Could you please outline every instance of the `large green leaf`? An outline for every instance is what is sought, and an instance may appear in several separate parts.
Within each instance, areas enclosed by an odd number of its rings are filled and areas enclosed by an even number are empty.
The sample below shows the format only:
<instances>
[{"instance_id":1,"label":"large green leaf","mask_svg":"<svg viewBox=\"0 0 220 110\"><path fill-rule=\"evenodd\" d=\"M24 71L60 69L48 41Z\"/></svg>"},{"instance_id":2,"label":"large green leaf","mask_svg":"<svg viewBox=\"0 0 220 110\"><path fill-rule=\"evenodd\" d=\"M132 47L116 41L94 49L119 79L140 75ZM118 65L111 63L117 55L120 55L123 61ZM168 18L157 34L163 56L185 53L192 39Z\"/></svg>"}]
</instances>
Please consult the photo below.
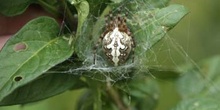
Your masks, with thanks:
<instances>
[{"instance_id":1,"label":"large green leaf","mask_svg":"<svg viewBox=\"0 0 220 110\"><path fill-rule=\"evenodd\" d=\"M0 100L0 105L7 105L20 104L24 104L40 100L56 95L61 93L69 89L75 89L80 88L84 86L84 83L78 79L80 78L70 74L61 74L57 73L59 74L45 74L41 76L33 81L25 85L18 88L12 93L7 96L1 101Z\"/></svg>"},{"instance_id":2,"label":"large green leaf","mask_svg":"<svg viewBox=\"0 0 220 110\"><path fill-rule=\"evenodd\" d=\"M136 42L136 46L135 50L136 56L138 56L142 62L147 62L148 58L147 54L144 52L146 52L154 45L164 37L168 31L176 25L188 12L188 11L184 6L180 5L170 5L170 6L160 9L157 8L149 11L140 10L135 13L129 23L132 25L130 27L133 33L134 38Z\"/></svg>"},{"instance_id":3,"label":"large green leaf","mask_svg":"<svg viewBox=\"0 0 220 110\"><path fill-rule=\"evenodd\" d=\"M219 76L220 67L219 69L220 63L220 56L216 56L216 57L211 58L203 61L198 64L200 65L188 65L182 68L184 69L182 71L183 75L177 81L177 89L184 100L187 100L182 102L181 102L179 106L183 107L181 108L186 107L183 109L186 109L191 106L191 108L196 105L188 103L185 102L191 100L194 101L196 104L198 101L199 109L200 110L205 110L208 108L215 110L213 109L215 108L219 108L219 104L220 104L218 101L220 98L220 86L219 88L220 82L220 74ZM193 109L187 109L190 110L195 110ZM195 100L196 98L196 102ZM201 101L201 105L200 103Z\"/></svg>"},{"instance_id":4,"label":"large green leaf","mask_svg":"<svg viewBox=\"0 0 220 110\"><path fill-rule=\"evenodd\" d=\"M59 27L55 20L48 17L41 17L31 21L27 24L16 34L7 42L3 48L0 53L0 81L1 79L0 88L0 100L12 93L17 88L34 80L45 72L52 67L57 64L65 60L70 57L73 51L67 40L64 40L62 36L58 36L59 31Z\"/></svg>"},{"instance_id":5,"label":"large green leaf","mask_svg":"<svg viewBox=\"0 0 220 110\"><path fill-rule=\"evenodd\" d=\"M182 97L185 98L197 97L198 96L205 95L213 97L218 98L220 99L220 97L217 97L219 93L220 89L219 85L220 81L220 77L219 73L220 69L219 67L220 63L220 56L216 56L216 57L211 58L203 61L198 64L200 65L192 65L186 66L188 67L184 69L183 72L184 75L178 79L177 83L177 87ZM199 66L200 68L197 67Z\"/></svg>"},{"instance_id":6,"label":"large green leaf","mask_svg":"<svg viewBox=\"0 0 220 110\"><path fill-rule=\"evenodd\" d=\"M45 10L49 12L53 15L58 16L60 14L59 9L59 5L60 5L58 1L56 0L0 0L0 13L1 13L6 16L15 16L23 13L28 7L30 5L34 3L41 5Z\"/></svg>"},{"instance_id":7,"label":"large green leaf","mask_svg":"<svg viewBox=\"0 0 220 110\"><path fill-rule=\"evenodd\" d=\"M129 8L129 11L135 12L136 9L136 11L139 10L150 10L152 9L165 7L167 6L170 0L129 0L129 2L126 0L110 0L116 3L122 2L123 5Z\"/></svg>"},{"instance_id":8,"label":"large green leaf","mask_svg":"<svg viewBox=\"0 0 220 110\"><path fill-rule=\"evenodd\" d=\"M143 76L139 76L139 77L132 80L133 81L128 82L128 85L127 85L129 89L128 90L124 89L131 97L131 101L132 105L131 106L136 109L139 110L152 110L156 108L157 102L159 98L159 87L155 79L149 77ZM129 105L129 100L127 100L127 104ZM125 97L123 98L126 98L126 93L125 95L124 93Z\"/></svg>"},{"instance_id":9,"label":"large green leaf","mask_svg":"<svg viewBox=\"0 0 220 110\"><path fill-rule=\"evenodd\" d=\"M174 108L170 110L219 110L220 106L219 100L214 99L207 97L200 97L202 98L197 98L187 99L183 101L182 101Z\"/></svg>"},{"instance_id":10,"label":"large green leaf","mask_svg":"<svg viewBox=\"0 0 220 110\"><path fill-rule=\"evenodd\" d=\"M149 6L150 9L151 7L154 8L161 8L167 6L170 1L171 0L146 0L146 1Z\"/></svg>"},{"instance_id":11,"label":"large green leaf","mask_svg":"<svg viewBox=\"0 0 220 110\"><path fill-rule=\"evenodd\" d=\"M18 15L24 12L29 5L35 1L36 0L0 0L0 13L1 13L7 16L13 16Z\"/></svg>"}]
</instances>

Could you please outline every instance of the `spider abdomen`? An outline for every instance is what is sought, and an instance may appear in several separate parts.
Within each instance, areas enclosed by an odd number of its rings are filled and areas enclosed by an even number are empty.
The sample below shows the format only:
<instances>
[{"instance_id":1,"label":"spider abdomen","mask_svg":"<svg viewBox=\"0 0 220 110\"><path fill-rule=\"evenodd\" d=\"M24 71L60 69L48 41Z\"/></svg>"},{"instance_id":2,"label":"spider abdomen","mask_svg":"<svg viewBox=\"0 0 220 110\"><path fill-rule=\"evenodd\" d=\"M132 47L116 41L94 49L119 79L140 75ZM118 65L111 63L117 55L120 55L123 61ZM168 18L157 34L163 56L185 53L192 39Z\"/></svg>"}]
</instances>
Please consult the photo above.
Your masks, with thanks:
<instances>
[{"instance_id":1,"label":"spider abdomen","mask_svg":"<svg viewBox=\"0 0 220 110\"><path fill-rule=\"evenodd\" d=\"M119 28L117 27L115 27L113 31L110 31L104 35L102 43L103 47L103 50L108 59L115 65L113 66L117 66L125 62L127 59L132 49L133 42L132 37L127 34L127 33L119 31Z\"/></svg>"}]
</instances>

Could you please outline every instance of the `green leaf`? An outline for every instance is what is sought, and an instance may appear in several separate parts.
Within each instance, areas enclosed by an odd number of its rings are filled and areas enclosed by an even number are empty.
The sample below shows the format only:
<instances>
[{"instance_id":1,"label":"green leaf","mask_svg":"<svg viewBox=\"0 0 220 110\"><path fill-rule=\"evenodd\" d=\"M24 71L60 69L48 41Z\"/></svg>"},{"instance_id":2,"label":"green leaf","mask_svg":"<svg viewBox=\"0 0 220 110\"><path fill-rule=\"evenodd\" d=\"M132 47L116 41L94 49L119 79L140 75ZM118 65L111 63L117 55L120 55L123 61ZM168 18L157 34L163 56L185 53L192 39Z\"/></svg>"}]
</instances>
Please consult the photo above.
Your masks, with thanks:
<instances>
[{"instance_id":1,"label":"green leaf","mask_svg":"<svg viewBox=\"0 0 220 110\"><path fill-rule=\"evenodd\" d=\"M84 0L67 0L73 5L74 5L77 10L78 16L78 20L77 29L75 41L73 44L75 45L75 51L80 58L81 58L80 55L81 51L83 51L80 47L79 49L80 44L81 46L83 42L81 42L81 38L83 37L83 25L89 14L89 12L90 6L88 2Z\"/></svg>"},{"instance_id":2,"label":"green leaf","mask_svg":"<svg viewBox=\"0 0 220 110\"><path fill-rule=\"evenodd\" d=\"M176 86L177 84L177 89L184 100L178 104L176 108L173 110L216 110L220 108L220 102L219 104L220 94L220 86L219 88L220 82L220 78L219 74L220 68L219 69L220 63L220 56L218 56L208 59L207 59L199 63L199 65L186 65L182 67L182 71L183 75L177 81Z\"/></svg>"},{"instance_id":3,"label":"green leaf","mask_svg":"<svg viewBox=\"0 0 220 110\"><path fill-rule=\"evenodd\" d=\"M116 3L122 2L125 6L129 8L129 12L130 11L134 12L138 10L136 9L141 10L149 10L157 8L161 8L167 6L170 0L130 0L130 2L129 2L126 0L110 0Z\"/></svg>"},{"instance_id":4,"label":"green leaf","mask_svg":"<svg viewBox=\"0 0 220 110\"><path fill-rule=\"evenodd\" d=\"M83 60L86 58L90 58L87 56L90 51L90 54L92 50L91 46L92 48L92 43L90 39L92 38L92 25L90 25L94 23L88 20L86 20L83 25L82 29L81 30L81 34L82 32L81 36L79 36L75 44L75 50L80 59ZM85 28L84 26L88 25L86 26L89 26ZM91 56L93 55L88 55Z\"/></svg>"},{"instance_id":5,"label":"green leaf","mask_svg":"<svg viewBox=\"0 0 220 110\"><path fill-rule=\"evenodd\" d=\"M146 0L146 1L149 6L149 7L156 8L161 8L167 6L170 1L171 0Z\"/></svg>"},{"instance_id":6,"label":"green leaf","mask_svg":"<svg viewBox=\"0 0 220 110\"><path fill-rule=\"evenodd\" d=\"M153 75L153 76L157 78L166 80L171 79L175 79L179 77L180 76L180 72L176 71L178 70L171 69L167 69L163 68L159 67L161 68L155 67L151 67L147 70L150 71L146 73L145 71L146 75L149 75L149 73Z\"/></svg>"},{"instance_id":7,"label":"green leaf","mask_svg":"<svg viewBox=\"0 0 220 110\"><path fill-rule=\"evenodd\" d=\"M35 3L40 5L43 9L49 13L54 16L59 17L61 13L62 5L63 5L61 1L53 0L35 0Z\"/></svg>"},{"instance_id":8,"label":"green leaf","mask_svg":"<svg viewBox=\"0 0 220 110\"><path fill-rule=\"evenodd\" d=\"M85 92L80 98L77 105L77 110L100 110L104 109L101 107L105 105L103 105L102 96L102 92L104 92L103 90L105 89L104 86L106 83L101 82L93 80L92 80L89 78L87 78L86 81L88 83L89 87L89 89L85 91ZM89 103L84 103L87 102Z\"/></svg>"},{"instance_id":9,"label":"green leaf","mask_svg":"<svg viewBox=\"0 0 220 110\"><path fill-rule=\"evenodd\" d=\"M220 106L219 100L211 99L213 98L204 97L202 98L198 98L188 99L180 102L175 108L171 109L172 110L219 110Z\"/></svg>"},{"instance_id":10,"label":"green leaf","mask_svg":"<svg viewBox=\"0 0 220 110\"><path fill-rule=\"evenodd\" d=\"M89 3L87 1L83 0L67 0L73 5L74 5L77 10L78 14L78 21L77 28L76 37L80 37L81 35L81 29L83 24L89 13L89 8L90 10L89 5Z\"/></svg>"},{"instance_id":11,"label":"green leaf","mask_svg":"<svg viewBox=\"0 0 220 110\"><path fill-rule=\"evenodd\" d=\"M161 26L166 26L163 28L168 29L170 29L174 27L189 11L182 5L181 5L173 4L175 5L171 5L165 8L163 8L159 11L157 12L155 17L157 18L160 23Z\"/></svg>"},{"instance_id":12,"label":"green leaf","mask_svg":"<svg viewBox=\"0 0 220 110\"><path fill-rule=\"evenodd\" d=\"M0 68L0 81L1 79L0 88L0 100L12 93L16 89L34 80L45 72L52 67L57 64L65 60L73 54L73 50L66 40L59 36L58 35L59 31L59 27L55 20L48 17L42 17L35 19L26 24L23 28L8 41L3 48L0 53L0 62L1 60Z\"/></svg>"},{"instance_id":13,"label":"green leaf","mask_svg":"<svg viewBox=\"0 0 220 110\"><path fill-rule=\"evenodd\" d=\"M116 83L116 87L117 87L120 94L119 93L119 97L121 100L122 98L125 105L135 110L151 110L155 109L159 99L159 88L158 84L155 79L154 79L150 76L151 77L147 77L142 75L139 75L137 76L131 80L127 81L129 82L121 81L120 83L120 81ZM105 103L111 107L112 107L112 110L113 110L114 106L113 107L114 103L108 101L108 97ZM105 107L108 108L108 107L109 106Z\"/></svg>"},{"instance_id":14,"label":"green leaf","mask_svg":"<svg viewBox=\"0 0 220 110\"><path fill-rule=\"evenodd\" d=\"M171 5L169 6L161 9L155 8L157 9L150 10L144 11L146 10L140 10L133 14L132 19L129 19L128 22L130 24L131 32L132 32L136 43L135 52L135 56L138 56L138 58L142 63L147 62L148 58L147 54L144 52L146 52L154 45L164 37L168 31L176 25L188 12L188 11L184 6L180 5Z\"/></svg>"},{"instance_id":15,"label":"green leaf","mask_svg":"<svg viewBox=\"0 0 220 110\"><path fill-rule=\"evenodd\" d=\"M29 5L35 1L36 0L0 0L0 13L1 13L7 16L13 16L18 15L24 12Z\"/></svg>"},{"instance_id":16,"label":"green leaf","mask_svg":"<svg viewBox=\"0 0 220 110\"><path fill-rule=\"evenodd\" d=\"M87 92L86 90L84 94L83 92L83 94L79 99L77 103L77 105L76 110L93 110L94 97L95 97L93 92L91 90L87 90Z\"/></svg>"},{"instance_id":17,"label":"green leaf","mask_svg":"<svg viewBox=\"0 0 220 110\"><path fill-rule=\"evenodd\" d=\"M40 100L56 95L61 93L71 88L80 88L84 86L82 81L79 80L79 77L74 76L70 74L44 74L33 81L25 85L18 88L6 97L1 101L0 100L0 105L7 105L20 104L24 104Z\"/></svg>"},{"instance_id":18,"label":"green leaf","mask_svg":"<svg viewBox=\"0 0 220 110\"><path fill-rule=\"evenodd\" d=\"M101 15L103 10L106 8L107 4L109 1L107 0L87 0L90 6L90 14L97 17Z\"/></svg>"},{"instance_id":19,"label":"green leaf","mask_svg":"<svg viewBox=\"0 0 220 110\"><path fill-rule=\"evenodd\" d=\"M216 56L216 57L211 58L203 61L199 63L199 65L187 65L184 70L182 70L183 75L177 81L177 88L181 96L185 99L186 99L194 97L207 96L215 98L220 99L219 95L220 91L220 86L219 88L220 82L220 78L219 74L220 68L219 69L220 63L220 56ZM197 67L199 66L199 68Z\"/></svg>"},{"instance_id":20,"label":"green leaf","mask_svg":"<svg viewBox=\"0 0 220 110\"><path fill-rule=\"evenodd\" d=\"M158 99L159 101L159 87L155 79L149 77L143 76L139 76L138 78L132 79L132 81L127 84L129 85L127 85L129 89L127 92L131 97L131 99L132 107L138 110L151 110L155 109L155 108L157 104ZM129 102L129 100L126 101ZM128 103L127 103L128 105L130 104Z\"/></svg>"}]
</instances>

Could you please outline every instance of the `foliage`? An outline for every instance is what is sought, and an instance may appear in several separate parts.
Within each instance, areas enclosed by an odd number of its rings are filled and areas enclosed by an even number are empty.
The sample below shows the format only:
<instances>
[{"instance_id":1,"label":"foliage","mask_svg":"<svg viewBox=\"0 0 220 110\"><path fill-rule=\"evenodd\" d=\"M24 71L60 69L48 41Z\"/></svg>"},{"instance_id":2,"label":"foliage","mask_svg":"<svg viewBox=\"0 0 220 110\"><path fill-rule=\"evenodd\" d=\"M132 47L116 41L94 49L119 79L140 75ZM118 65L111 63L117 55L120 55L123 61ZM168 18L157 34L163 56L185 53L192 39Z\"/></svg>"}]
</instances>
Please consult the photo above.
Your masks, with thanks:
<instances>
[{"instance_id":1,"label":"foliage","mask_svg":"<svg viewBox=\"0 0 220 110\"><path fill-rule=\"evenodd\" d=\"M5 105L24 104L37 101L42 100L61 93L68 90L74 90L82 88L87 88L85 93L81 97L78 102L77 109L83 109L87 110L92 108L95 110L108 109L110 110L115 109L128 110L126 109L151 110L156 108L159 98L160 90L157 81L149 76L149 74L165 80L173 80L177 85L177 89L183 100L177 106L172 109L176 110L183 109L194 110L194 106L202 109L211 108L218 108L218 94L219 90L217 86L218 82L217 69L213 63L217 63L218 57L201 63L207 65L211 68L203 67L200 69L194 65L190 66L186 63L186 67L182 66L185 70L180 70L176 68L172 69L168 69L151 67L146 63L147 57L147 52L158 42L165 36L168 31L175 27L180 20L189 12L184 6L176 4L168 5L169 0L159 0L151 1L145 0L139 1L131 0L128 5L124 0L70 0L66 1L52 0L13 0L13 5L11 0L1 0L0 8L0 12L6 16L15 16L21 14L26 10L28 6L34 3L41 6L56 17L62 12L66 12L65 22L69 27L64 29L63 33L60 33L60 28L56 21L50 17L41 17L34 19L28 23L6 43L0 53L0 105L5 106ZM135 39L138 44L135 49L135 55L138 59L137 63L123 71L123 68L131 62L121 67L111 67L109 64L104 71L100 71L100 69L90 68L94 66L91 61L87 61L89 56L92 56L92 47L102 31L104 15L108 14L109 10L115 11L120 6L126 8L132 16L128 16L128 24ZM201 78L201 70L207 69L205 74ZM103 79L106 81L102 82L94 79ZM210 85L210 80L214 80L214 83ZM65 7L64 10L60 11L60 7ZM71 25L77 21L78 25ZM79 15L74 19L74 14ZM208 104L206 107L204 104ZM143 6L140 8L136 7Z\"/></svg>"}]
</instances>

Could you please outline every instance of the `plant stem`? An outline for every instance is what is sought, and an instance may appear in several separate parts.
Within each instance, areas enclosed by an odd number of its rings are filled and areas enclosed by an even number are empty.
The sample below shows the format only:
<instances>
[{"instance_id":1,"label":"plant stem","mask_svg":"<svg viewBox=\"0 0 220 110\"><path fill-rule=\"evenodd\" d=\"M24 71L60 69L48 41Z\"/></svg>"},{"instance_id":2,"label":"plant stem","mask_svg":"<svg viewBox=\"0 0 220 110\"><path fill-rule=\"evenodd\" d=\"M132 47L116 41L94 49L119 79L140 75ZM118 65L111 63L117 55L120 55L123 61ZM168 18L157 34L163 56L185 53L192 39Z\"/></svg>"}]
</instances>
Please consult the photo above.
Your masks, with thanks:
<instances>
[{"instance_id":1,"label":"plant stem","mask_svg":"<svg viewBox=\"0 0 220 110\"><path fill-rule=\"evenodd\" d=\"M125 105L121 99L117 91L112 87L110 82L108 80L107 83L107 91L108 93L114 101L117 106L118 106L119 110L130 110L130 108Z\"/></svg>"},{"instance_id":2,"label":"plant stem","mask_svg":"<svg viewBox=\"0 0 220 110\"><path fill-rule=\"evenodd\" d=\"M78 19L74 18L74 16L71 11L67 5L67 4L66 0L58 0L58 1L61 5L61 9L64 10L64 15L63 13L64 18L67 22L68 23L70 24L68 25L70 29L70 30L75 31L76 31L77 27L77 20Z\"/></svg>"},{"instance_id":3,"label":"plant stem","mask_svg":"<svg viewBox=\"0 0 220 110\"><path fill-rule=\"evenodd\" d=\"M99 87L98 86L94 92L95 92L95 96L94 107L93 105L94 109L95 110L102 110L102 106L101 103L102 105L101 96L101 91Z\"/></svg>"},{"instance_id":4,"label":"plant stem","mask_svg":"<svg viewBox=\"0 0 220 110\"><path fill-rule=\"evenodd\" d=\"M53 15L57 17L59 16L59 12L58 8L55 7L47 3L42 0L37 0L37 3L41 5L44 9Z\"/></svg>"},{"instance_id":5,"label":"plant stem","mask_svg":"<svg viewBox=\"0 0 220 110\"><path fill-rule=\"evenodd\" d=\"M88 83L91 90L92 90L94 99L93 106L93 110L102 110L102 106L101 93L102 89L103 91L102 84L99 82L97 82L88 78L86 78L87 82L90 82Z\"/></svg>"}]
</instances>

